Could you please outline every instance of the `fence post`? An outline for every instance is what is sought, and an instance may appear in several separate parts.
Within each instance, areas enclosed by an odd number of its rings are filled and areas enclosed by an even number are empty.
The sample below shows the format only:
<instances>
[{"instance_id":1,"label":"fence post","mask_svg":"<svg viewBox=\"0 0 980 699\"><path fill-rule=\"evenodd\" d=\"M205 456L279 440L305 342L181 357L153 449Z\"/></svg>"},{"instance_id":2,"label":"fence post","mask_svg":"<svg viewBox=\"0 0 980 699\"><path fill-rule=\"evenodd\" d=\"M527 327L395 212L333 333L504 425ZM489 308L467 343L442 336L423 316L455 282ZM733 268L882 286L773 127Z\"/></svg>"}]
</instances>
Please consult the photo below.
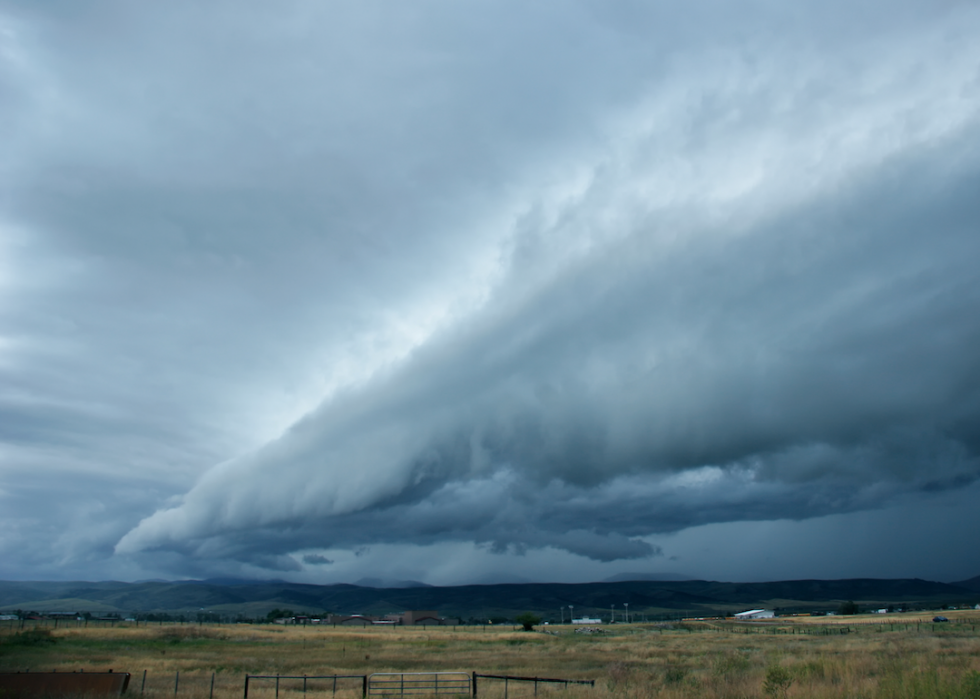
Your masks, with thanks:
<instances>
[{"instance_id":1,"label":"fence post","mask_svg":"<svg viewBox=\"0 0 980 699\"><path fill-rule=\"evenodd\" d=\"M246 674L245 679L244 690L244 694L243 699L247 699L248 698L249 676L250 675Z\"/></svg>"},{"instance_id":2,"label":"fence post","mask_svg":"<svg viewBox=\"0 0 980 699\"><path fill-rule=\"evenodd\" d=\"M367 695L367 687L368 679L367 675L363 675L365 676L362 676L362 697L366 697Z\"/></svg>"},{"instance_id":3,"label":"fence post","mask_svg":"<svg viewBox=\"0 0 980 699\"><path fill-rule=\"evenodd\" d=\"M303 694L305 695L307 691L307 678L305 673L304 672L303 681Z\"/></svg>"},{"instance_id":4,"label":"fence post","mask_svg":"<svg viewBox=\"0 0 980 699\"><path fill-rule=\"evenodd\" d=\"M478 693L477 684L477 679L478 675L474 670L472 673L472 695L475 699Z\"/></svg>"},{"instance_id":5,"label":"fence post","mask_svg":"<svg viewBox=\"0 0 980 699\"><path fill-rule=\"evenodd\" d=\"M140 695L142 696L144 693L147 674L147 670L145 668L144 670L142 680Z\"/></svg>"},{"instance_id":6,"label":"fence post","mask_svg":"<svg viewBox=\"0 0 980 699\"><path fill-rule=\"evenodd\" d=\"M210 688L209 699L213 699L213 695L215 679L215 674L213 671L212 674Z\"/></svg>"},{"instance_id":7,"label":"fence post","mask_svg":"<svg viewBox=\"0 0 980 699\"><path fill-rule=\"evenodd\" d=\"M174 696L176 697L178 692L179 682L179 671L177 671L175 675L175 683Z\"/></svg>"},{"instance_id":8,"label":"fence post","mask_svg":"<svg viewBox=\"0 0 980 699\"><path fill-rule=\"evenodd\" d=\"M279 688L280 678L278 672L276 676L275 695L276 699L278 699L279 695Z\"/></svg>"}]
</instances>

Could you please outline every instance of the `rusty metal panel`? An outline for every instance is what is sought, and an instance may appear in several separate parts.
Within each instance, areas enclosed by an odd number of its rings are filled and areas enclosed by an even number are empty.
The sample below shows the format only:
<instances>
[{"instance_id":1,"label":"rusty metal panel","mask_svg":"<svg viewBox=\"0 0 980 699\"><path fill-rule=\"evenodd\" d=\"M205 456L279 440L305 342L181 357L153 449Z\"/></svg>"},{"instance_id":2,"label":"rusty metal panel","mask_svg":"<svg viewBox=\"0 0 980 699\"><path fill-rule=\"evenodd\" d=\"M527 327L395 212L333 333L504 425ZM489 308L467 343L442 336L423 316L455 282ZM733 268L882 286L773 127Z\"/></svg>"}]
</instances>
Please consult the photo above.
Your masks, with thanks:
<instances>
[{"instance_id":1,"label":"rusty metal panel","mask_svg":"<svg viewBox=\"0 0 980 699\"><path fill-rule=\"evenodd\" d=\"M130 678L130 673L90 673L86 672L74 673L59 673L27 672L25 673L0 673L0 698L9 699L64 695L119 696L127 689Z\"/></svg>"}]
</instances>

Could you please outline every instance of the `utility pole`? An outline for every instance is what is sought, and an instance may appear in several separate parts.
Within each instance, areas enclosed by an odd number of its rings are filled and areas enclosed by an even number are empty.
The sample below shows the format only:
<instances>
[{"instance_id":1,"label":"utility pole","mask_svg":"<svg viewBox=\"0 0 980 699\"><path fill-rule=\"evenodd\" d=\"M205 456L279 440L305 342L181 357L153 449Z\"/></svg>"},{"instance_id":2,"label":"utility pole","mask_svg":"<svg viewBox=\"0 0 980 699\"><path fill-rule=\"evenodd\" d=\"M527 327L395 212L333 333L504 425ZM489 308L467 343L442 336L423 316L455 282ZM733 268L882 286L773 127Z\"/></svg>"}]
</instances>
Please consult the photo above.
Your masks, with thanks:
<instances>
[{"instance_id":1,"label":"utility pole","mask_svg":"<svg viewBox=\"0 0 980 699\"><path fill-rule=\"evenodd\" d=\"M614 621L614 604L610 604L611 611L611 615L610 624L616 623Z\"/></svg>"},{"instance_id":2,"label":"utility pole","mask_svg":"<svg viewBox=\"0 0 980 699\"><path fill-rule=\"evenodd\" d=\"M571 624L574 620L574 605L568 605L570 610L570 622Z\"/></svg>"},{"instance_id":3,"label":"utility pole","mask_svg":"<svg viewBox=\"0 0 980 699\"><path fill-rule=\"evenodd\" d=\"M562 606L560 608L561 618L561 622L563 625L564 621L564 617L563 614L564 610L564 606Z\"/></svg>"},{"instance_id":4,"label":"utility pole","mask_svg":"<svg viewBox=\"0 0 980 699\"><path fill-rule=\"evenodd\" d=\"M626 622L629 625L630 621L628 610L628 603L624 603Z\"/></svg>"}]
</instances>

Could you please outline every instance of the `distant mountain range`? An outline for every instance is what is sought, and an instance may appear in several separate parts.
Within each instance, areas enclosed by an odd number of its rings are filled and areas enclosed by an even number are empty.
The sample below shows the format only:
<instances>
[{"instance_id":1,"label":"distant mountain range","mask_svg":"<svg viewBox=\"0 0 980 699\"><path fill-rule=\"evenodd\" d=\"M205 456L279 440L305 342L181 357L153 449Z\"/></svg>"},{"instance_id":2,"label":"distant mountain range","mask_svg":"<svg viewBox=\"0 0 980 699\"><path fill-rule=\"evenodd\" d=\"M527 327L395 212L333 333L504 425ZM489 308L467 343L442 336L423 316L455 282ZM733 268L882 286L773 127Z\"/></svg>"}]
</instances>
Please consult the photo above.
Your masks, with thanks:
<instances>
[{"instance_id":1,"label":"distant mountain range","mask_svg":"<svg viewBox=\"0 0 980 699\"><path fill-rule=\"evenodd\" d=\"M619 616L627 603L635 618L730 613L754 607L777 608L786 611L834 610L842 601L852 600L865 607L963 605L980 603L980 576L953 585L916 579L809 580L754 583L735 583L689 580L633 580L575 584L529 583L436 587L410 581L360 580L362 584L310 585L285 582L226 579L197 581L89 582L26 582L0 581L0 610L68 611L123 614L142 613L196 614L202 610L231 618L240 614L250 618L261 617L274 608L319 614L324 612L382 614L413 609L434 609L445 615L469 619L510 618L523 611L533 611L556 620L574 606L575 614L608 616L611 606Z\"/></svg>"}]
</instances>

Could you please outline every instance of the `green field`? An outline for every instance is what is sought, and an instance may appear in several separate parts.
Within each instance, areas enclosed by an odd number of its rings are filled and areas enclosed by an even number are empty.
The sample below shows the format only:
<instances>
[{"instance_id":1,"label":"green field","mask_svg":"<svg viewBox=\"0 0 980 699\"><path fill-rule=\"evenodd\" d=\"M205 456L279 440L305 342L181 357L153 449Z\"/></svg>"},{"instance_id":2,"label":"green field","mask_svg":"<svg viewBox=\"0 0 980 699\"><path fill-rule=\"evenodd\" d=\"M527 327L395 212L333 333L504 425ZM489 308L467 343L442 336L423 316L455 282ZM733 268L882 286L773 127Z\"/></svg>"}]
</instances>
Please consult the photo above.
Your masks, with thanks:
<instances>
[{"instance_id":1,"label":"green field","mask_svg":"<svg viewBox=\"0 0 980 699\"><path fill-rule=\"evenodd\" d=\"M118 624L113 626L59 627L4 622L0 631L0 671L113 671L133 674L129 695L160 699L172 697L203 699L212 694L220 699L242 697L245 675L358 675L379 672L454 671L595 680L595 687L538 688L540 696L589 697L980 697L980 612L949 612L950 624L932 624L930 615L905 615L883 620L875 615L826 619L807 617L775 620L770 623L738 624L728 621L616 625L592 636L573 632L572 626L542 627L530 634L509 627L391 627L341 628L262 625ZM275 699L275 680L251 681L250 699ZM302 680L280 680L281 699L302 699ZM307 681L309 697L334 696L331 681ZM340 680L336 697L360 697L360 683ZM482 683L479 696L503 697L503 683ZM509 696L532 696L532 685L509 684Z\"/></svg>"}]
</instances>

